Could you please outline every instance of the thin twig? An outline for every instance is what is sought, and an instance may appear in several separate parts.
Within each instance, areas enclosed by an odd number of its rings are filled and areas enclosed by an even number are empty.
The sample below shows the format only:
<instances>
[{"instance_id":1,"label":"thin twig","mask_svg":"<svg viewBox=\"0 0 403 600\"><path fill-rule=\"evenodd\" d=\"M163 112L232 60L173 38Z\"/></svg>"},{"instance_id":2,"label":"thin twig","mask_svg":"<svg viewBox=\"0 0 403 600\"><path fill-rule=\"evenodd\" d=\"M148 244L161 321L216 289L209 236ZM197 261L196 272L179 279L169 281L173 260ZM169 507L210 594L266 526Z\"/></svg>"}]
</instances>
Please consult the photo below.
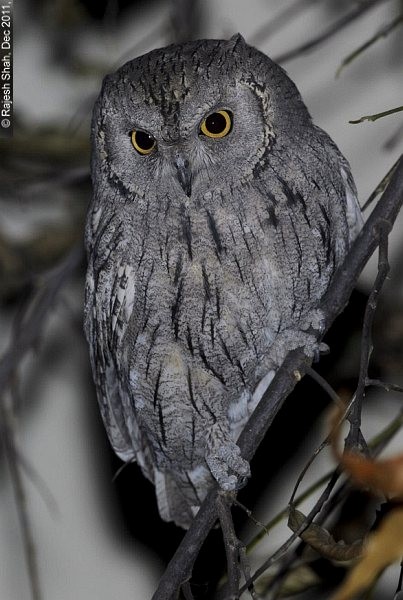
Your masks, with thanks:
<instances>
[{"instance_id":1,"label":"thin twig","mask_svg":"<svg viewBox=\"0 0 403 600\"><path fill-rule=\"evenodd\" d=\"M194 598L189 581L186 581L182 586L182 591L185 598L185 600L194 600Z\"/></svg>"},{"instance_id":2,"label":"thin twig","mask_svg":"<svg viewBox=\"0 0 403 600\"><path fill-rule=\"evenodd\" d=\"M217 497L217 510L224 541L227 563L228 580L226 586L226 596L228 599L235 600L239 597L239 587L240 577L239 554L238 550L239 546L239 542L235 533L232 517L230 510L230 504L223 493L219 493Z\"/></svg>"},{"instance_id":3,"label":"thin twig","mask_svg":"<svg viewBox=\"0 0 403 600\"><path fill-rule=\"evenodd\" d=\"M19 449L16 445L15 450L16 461L20 464L21 469L32 483L42 500L50 514L54 518L60 517L60 511L55 497L46 482L41 476L37 470L29 461Z\"/></svg>"},{"instance_id":4,"label":"thin twig","mask_svg":"<svg viewBox=\"0 0 403 600\"><path fill-rule=\"evenodd\" d=\"M369 0L366 2L360 2L354 9L324 30L322 33L303 44L274 58L275 62L284 63L300 56L301 55L313 50L329 40L335 35L349 25L373 8L388 0Z\"/></svg>"},{"instance_id":5,"label":"thin twig","mask_svg":"<svg viewBox=\"0 0 403 600\"><path fill-rule=\"evenodd\" d=\"M316 371L311 367L306 368L306 374L310 376L314 381L319 384L332 400L337 403L340 402L340 398L337 393L327 381Z\"/></svg>"},{"instance_id":6,"label":"thin twig","mask_svg":"<svg viewBox=\"0 0 403 600\"><path fill-rule=\"evenodd\" d=\"M376 187L374 191L370 195L362 208L362 211L365 211L379 195L383 193L388 185L393 174L400 160L400 156L389 170Z\"/></svg>"},{"instance_id":7,"label":"thin twig","mask_svg":"<svg viewBox=\"0 0 403 600\"><path fill-rule=\"evenodd\" d=\"M403 158L401 158L387 188L371 214L341 267L334 277L328 291L319 306L324 316L325 323L324 332L328 329L336 317L346 305L359 275L381 240L378 224L387 221L392 225L395 220L403 202ZM238 441L242 455L246 460L250 460L259 446L266 432L285 400L305 371L306 366L309 361L301 348L289 353L274 377L272 382L249 420ZM208 495L174 555L160 581L158 588L153 596L153 600L170 600L175 598L182 583L190 578L194 562L206 537L216 521L216 504L217 488L213 488ZM296 377L296 371L300 376Z\"/></svg>"},{"instance_id":8,"label":"thin twig","mask_svg":"<svg viewBox=\"0 0 403 600\"><path fill-rule=\"evenodd\" d=\"M259 27L259 29L249 38L249 43L254 46L258 46L266 41L271 35L279 33L284 25L289 24L291 20L298 16L302 12L307 9L311 5L317 3L322 0L296 0L294 3L286 7L273 18Z\"/></svg>"},{"instance_id":9,"label":"thin twig","mask_svg":"<svg viewBox=\"0 0 403 600\"><path fill-rule=\"evenodd\" d=\"M74 247L65 259L54 269L48 274L46 282L40 287L29 308L29 310L21 327L19 327L18 334L12 338L9 346L0 361L0 391L2 392L7 388L11 376L26 353L36 343L40 336L42 331L44 322L49 315L49 310L53 305L60 290L68 280L83 258L83 251L81 243Z\"/></svg>"},{"instance_id":10,"label":"thin twig","mask_svg":"<svg viewBox=\"0 0 403 600\"><path fill-rule=\"evenodd\" d=\"M270 531L280 522L288 516L288 506L274 516L266 525L262 527L262 531L257 534L249 543L247 546L247 552L250 553L254 547L258 544L265 535L269 535ZM294 506L297 507L308 498L330 479L334 471L328 472L316 481L310 486L294 500Z\"/></svg>"},{"instance_id":11,"label":"thin twig","mask_svg":"<svg viewBox=\"0 0 403 600\"><path fill-rule=\"evenodd\" d=\"M271 579L266 584L264 588L264 596L272 600L276 600L280 597L284 581L289 575L296 562L300 560L299 557L303 549L306 545L304 541L301 540L292 552L287 553L280 561L280 564L277 571ZM268 594L270 591L270 597Z\"/></svg>"},{"instance_id":12,"label":"thin twig","mask_svg":"<svg viewBox=\"0 0 403 600\"><path fill-rule=\"evenodd\" d=\"M378 267L377 275L369 297L367 303L364 318L362 332L360 365L359 372L359 378L356 391L354 395L354 402L348 417L350 424L350 429L346 441L345 449L352 450L362 451L367 449L361 433L361 417L362 405L365 394L369 363L373 347L372 340L372 332L373 322L381 289L389 272L388 253L388 237L390 230L390 222L381 223L378 225L380 232L380 236Z\"/></svg>"},{"instance_id":13,"label":"thin twig","mask_svg":"<svg viewBox=\"0 0 403 600\"><path fill-rule=\"evenodd\" d=\"M368 445L374 456L378 455L390 441L393 437L401 428L403 424L403 408L395 418L380 432L371 439ZM263 531L259 532L247 545L247 551L250 552L260 541L265 535L269 535L270 531L282 520L288 516L288 507L282 510L278 513L265 525L259 524ZM292 497L294 507L297 507L314 493L325 483L331 478L335 471L335 469L326 473L295 498Z\"/></svg>"},{"instance_id":14,"label":"thin twig","mask_svg":"<svg viewBox=\"0 0 403 600\"><path fill-rule=\"evenodd\" d=\"M385 150L389 152L393 151L397 146L400 142L403 136L403 123L401 123L396 130L384 143L382 147Z\"/></svg>"},{"instance_id":15,"label":"thin twig","mask_svg":"<svg viewBox=\"0 0 403 600\"><path fill-rule=\"evenodd\" d=\"M401 393L403 393L403 387L396 384L381 381L381 380L367 378L365 384L367 387L371 387L370 386L383 388L386 392L395 391Z\"/></svg>"},{"instance_id":16,"label":"thin twig","mask_svg":"<svg viewBox=\"0 0 403 600\"><path fill-rule=\"evenodd\" d=\"M305 543L302 541L292 552L285 555L282 559L282 563L281 567L276 574L270 581L265 590L266 592L271 590L273 599L281 592L281 588L284 580L288 574L290 569L299 558L300 554ZM316 524L320 525L324 523L339 504L344 500L351 489L350 482L346 480L320 508L317 512ZM372 439L369 445L373 450L373 455L376 456L381 453L388 443L401 427L403 423L403 408L400 412L385 429ZM332 472L332 477L336 478L341 474L337 469ZM300 528L305 527L309 517L307 517ZM290 501L290 505L296 506L297 503Z\"/></svg>"},{"instance_id":17,"label":"thin twig","mask_svg":"<svg viewBox=\"0 0 403 600\"><path fill-rule=\"evenodd\" d=\"M15 433L13 407L4 397L0 399L0 420L2 432L3 444L11 479L22 537L26 563L29 577L32 600L41 600L42 597L37 559L37 554L32 527L31 520L28 509L25 488L22 477L16 449Z\"/></svg>"},{"instance_id":18,"label":"thin twig","mask_svg":"<svg viewBox=\"0 0 403 600\"><path fill-rule=\"evenodd\" d=\"M396 589L394 598L402 591L403 581L403 562L402 560L401 565L399 577L398 584Z\"/></svg>"},{"instance_id":19,"label":"thin twig","mask_svg":"<svg viewBox=\"0 0 403 600\"><path fill-rule=\"evenodd\" d=\"M7 350L0 361L0 421L3 428L4 446L10 472L23 539L25 553L33 600L41 600L40 585L33 534L26 500L26 496L20 468L23 463L16 446L13 422L13 408L7 404L4 394L11 383L21 360L29 349L36 343L40 336L43 326L58 293L82 258L83 253L81 246L74 248L58 267L48 274L47 282L42 286L23 310L19 311L19 320L14 322L10 344ZM15 393L15 387L11 386L11 394Z\"/></svg>"},{"instance_id":20,"label":"thin twig","mask_svg":"<svg viewBox=\"0 0 403 600\"><path fill-rule=\"evenodd\" d=\"M235 498L233 502L234 506L238 507L239 508L245 512L250 520L258 527L262 530L263 534L268 536L269 534L269 528L265 526L262 522L255 518L251 510L241 503Z\"/></svg>"},{"instance_id":21,"label":"thin twig","mask_svg":"<svg viewBox=\"0 0 403 600\"><path fill-rule=\"evenodd\" d=\"M21 469L30 480L41 497L50 514L54 517L59 516L59 511L56 499L44 480L35 468L19 449L15 439L14 438L13 456ZM10 382L10 391L12 399L12 410L17 415L22 406L22 402L20 398L17 379L14 375ZM16 335L19 330L18 319L15 317L12 330L14 333L11 335ZM24 310L22 307L17 312L16 317L20 317L22 323L23 319Z\"/></svg>"},{"instance_id":22,"label":"thin twig","mask_svg":"<svg viewBox=\"0 0 403 600\"><path fill-rule=\"evenodd\" d=\"M383 27L377 33L351 53L344 59L339 67L336 72L336 77L339 77L340 73L346 66L350 64L359 56L366 50L370 47L380 39L385 37L403 22L403 14L399 14L394 20Z\"/></svg>"},{"instance_id":23,"label":"thin twig","mask_svg":"<svg viewBox=\"0 0 403 600\"><path fill-rule=\"evenodd\" d=\"M81 260L83 253L81 247L75 248L61 264L48 275L47 281L38 291L31 301L20 315L20 320L13 328L10 345L0 361L0 396L2 396L12 382L13 376L26 352L37 342L42 331L44 322L47 318L58 293ZM32 600L40 600L41 596L35 548L31 525L27 507L24 486L20 470L21 458L16 446L11 409L7 405L4 397L0 397L0 418L4 433L4 444L11 477L24 544L24 548L31 585Z\"/></svg>"},{"instance_id":24,"label":"thin twig","mask_svg":"<svg viewBox=\"0 0 403 600\"><path fill-rule=\"evenodd\" d=\"M240 560L245 579L246 581L250 581L251 579L250 563L249 562L246 549L243 544L239 549L240 556ZM248 590L253 600L259 600L255 590L253 583L248 586Z\"/></svg>"},{"instance_id":25,"label":"thin twig","mask_svg":"<svg viewBox=\"0 0 403 600\"><path fill-rule=\"evenodd\" d=\"M217 508L225 546L227 561L227 568L228 580L220 591L219 598L223 597L227 600L231 598L239 599L239 585L241 573L246 581L251 580L250 565L246 553L246 549L243 543L239 539L236 534L232 518L230 506L234 500L233 495L228 495L228 493L219 493L217 499ZM253 582L247 588L250 594L253 599L257 598Z\"/></svg>"},{"instance_id":26,"label":"thin twig","mask_svg":"<svg viewBox=\"0 0 403 600\"><path fill-rule=\"evenodd\" d=\"M398 107L387 110L379 113L368 115L363 116L358 119L354 120L349 120L350 125L351 124L356 124L361 123L365 121L369 121L373 122L381 118L403 111L403 105Z\"/></svg>"},{"instance_id":27,"label":"thin twig","mask_svg":"<svg viewBox=\"0 0 403 600\"><path fill-rule=\"evenodd\" d=\"M300 535L312 522L321 510L325 503L328 499L341 473L336 470L319 498L307 516L304 522L273 554L266 559L262 565L258 568L250 579L245 584L240 591L242 593L268 569L276 562L284 556L295 541Z\"/></svg>"},{"instance_id":28,"label":"thin twig","mask_svg":"<svg viewBox=\"0 0 403 600\"><path fill-rule=\"evenodd\" d=\"M369 447L372 451L372 455L375 457L381 453L385 448L397 432L402 428L403 424L403 409L401 409L397 416L379 433L372 438Z\"/></svg>"},{"instance_id":29,"label":"thin twig","mask_svg":"<svg viewBox=\"0 0 403 600\"><path fill-rule=\"evenodd\" d=\"M314 461L317 457L330 443L334 435L335 431L339 428L345 417L345 416L350 408L350 404L348 407L344 408L344 413L338 423L333 426L331 430L325 438L315 450L303 468L298 477L294 486L290 499L289 504L292 505L294 504L294 499L301 483L306 473L309 469ZM337 405L340 403L340 399L338 395L333 391L335 397L334 399Z\"/></svg>"}]
</instances>

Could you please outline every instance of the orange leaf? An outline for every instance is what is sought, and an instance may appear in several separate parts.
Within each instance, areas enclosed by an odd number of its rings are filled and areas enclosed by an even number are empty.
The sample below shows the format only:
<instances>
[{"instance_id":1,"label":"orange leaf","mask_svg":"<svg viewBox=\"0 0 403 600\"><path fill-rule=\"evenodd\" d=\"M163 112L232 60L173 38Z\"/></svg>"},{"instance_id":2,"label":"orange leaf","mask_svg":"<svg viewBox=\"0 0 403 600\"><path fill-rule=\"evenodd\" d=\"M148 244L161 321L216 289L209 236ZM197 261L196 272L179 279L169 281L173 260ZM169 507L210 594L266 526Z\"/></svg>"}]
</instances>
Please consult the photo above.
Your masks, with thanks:
<instances>
[{"instance_id":1,"label":"orange leaf","mask_svg":"<svg viewBox=\"0 0 403 600\"><path fill-rule=\"evenodd\" d=\"M340 432L340 423L343 414L343 410L339 405L330 418L330 424L333 432L331 436L333 451L341 466L356 484L361 487L367 487L376 492L381 493L387 496L403 497L403 454L398 455L387 459L374 460L357 453L347 451L343 454L338 447Z\"/></svg>"},{"instance_id":2,"label":"orange leaf","mask_svg":"<svg viewBox=\"0 0 403 600\"><path fill-rule=\"evenodd\" d=\"M362 558L350 572L341 586L330 600L351 600L358 594L369 587L373 583L383 570L387 566L396 561L400 561L403 554L403 507L399 507L386 515L377 531L369 535L365 544Z\"/></svg>"},{"instance_id":3,"label":"orange leaf","mask_svg":"<svg viewBox=\"0 0 403 600\"><path fill-rule=\"evenodd\" d=\"M355 482L357 484L363 487L369 487L374 490L382 492L385 496L403 496L403 455L398 455L389 459L375 460L369 459L357 454L346 452L341 458L341 465L348 473Z\"/></svg>"}]
</instances>

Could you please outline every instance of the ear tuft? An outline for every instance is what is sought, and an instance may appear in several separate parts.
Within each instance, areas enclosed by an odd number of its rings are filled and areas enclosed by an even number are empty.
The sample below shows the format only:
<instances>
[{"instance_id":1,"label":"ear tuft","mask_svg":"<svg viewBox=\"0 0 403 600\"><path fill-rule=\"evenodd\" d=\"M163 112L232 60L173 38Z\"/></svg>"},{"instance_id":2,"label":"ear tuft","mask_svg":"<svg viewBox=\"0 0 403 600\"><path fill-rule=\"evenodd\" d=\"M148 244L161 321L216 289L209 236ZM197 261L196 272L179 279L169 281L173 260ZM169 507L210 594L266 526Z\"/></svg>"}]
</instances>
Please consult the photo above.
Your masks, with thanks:
<instances>
[{"instance_id":1,"label":"ear tuft","mask_svg":"<svg viewBox=\"0 0 403 600\"><path fill-rule=\"evenodd\" d=\"M229 42L232 42L232 45L234 50L238 47L244 47L247 45L244 38L243 37L240 33L236 33L238 34L234 34L229 40Z\"/></svg>"}]
</instances>

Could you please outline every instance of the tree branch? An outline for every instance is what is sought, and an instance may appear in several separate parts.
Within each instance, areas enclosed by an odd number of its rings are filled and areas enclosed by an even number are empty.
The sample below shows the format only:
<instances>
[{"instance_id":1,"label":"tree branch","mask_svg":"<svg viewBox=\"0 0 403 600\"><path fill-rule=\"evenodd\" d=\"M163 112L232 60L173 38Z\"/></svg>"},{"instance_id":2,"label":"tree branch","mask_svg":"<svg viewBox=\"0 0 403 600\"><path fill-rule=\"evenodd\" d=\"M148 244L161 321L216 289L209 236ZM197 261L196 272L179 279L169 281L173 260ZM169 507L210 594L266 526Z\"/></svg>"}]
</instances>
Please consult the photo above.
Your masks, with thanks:
<instances>
[{"instance_id":1,"label":"tree branch","mask_svg":"<svg viewBox=\"0 0 403 600\"><path fill-rule=\"evenodd\" d=\"M4 398L0 398L0 423L5 455L10 474L22 537L25 555L26 564L29 578L32 600L42 600L41 586L38 567L36 546L32 528L32 521L28 510L26 493L21 471L15 437L15 419L13 401L6 402Z\"/></svg>"},{"instance_id":2,"label":"tree branch","mask_svg":"<svg viewBox=\"0 0 403 600\"><path fill-rule=\"evenodd\" d=\"M354 9L337 21L331 25L320 34L307 42L285 53L274 58L273 61L280 63L284 63L310 51L311 51L330 39L339 32L373 8L382 3L389 0L368 0L368 1L358 3Z\"/></svg>"},{"instance_id":3,"label":"tree branch","mask_svg":"<svg viewBox=\"0 0 403 600\"><path fill-rule=\"evenodd\" d=\"M383 117L403 111L403 106L399 106L399 107L394 108L378 113L370 115L366 115L361 117L358 119L349 121L350 124L358 124L365 121L369 121L373 122Z\"/></svg>"},{"instance_id":4,"label":"tree branch","mask_svg":"<svg viewBox=\"0 0 403 600\"><path fill-rule=\"evenodd\" d=\"M34 345L39 338L46 320L58 293L83 257L82 243L73 249L57 268L53 269L48 275L47 281L39 289L31 301L18 316L18 321L13 328L10 345L0 361L0 422L6 458L9 466L10 473L22 535L31 589L32 599L38 600L42 599L35 546L30 517L28 510L24 484L20 466L27 467L26 463L20 461L21 456L16 445L14 425L14 412L15 402L7 403L4 394L10 385L21 360L29 349ZM15 390L11 389L13 401L15 399Z\"/></svg>"},{"instance_id":5,"label":"tree branch","mask_svg":"<svg viewBox=\"0 0 403 600\"><path fill-rule=\"evenodd\" d=\"M378 302L379 294L389 272L388 253L388 236L391 226L389 222L379 224L381 239L380 237L378 268L378 272L374 284L367 302L364 318L362 333L359 378L356 391L354 395L354 400L348 418L350 422L350 428L349 433L346 439L346 450L367 451L367 447L361 432L361 416L362 408L368 377L368 367L373 347L372 340L372 332L373 322Z\"/></svg>"},{"instance_id":6,"label":"tree branch","mask_svg":"<svg viewBox=\"0 0 403 600\"><path fill-rule=\"evenodd\" d=\"M389 23L377 32L377 33L347 56L342 62L336 72L336 77L338 77L343 69L352 62L366 50L370 47L380 39L386 36L397 27L403 23L403 14L399 14L393 21Z\"/></svg>"},{"instance_id":7,"label":"tree branch","mask_svg":"<svg viewBox=\"0 0 403 600\"><path fill-rule=\"evenodd\" d=\"M312 5L319 2L321 0L297 0L291 5L286 7L273 18L259 27L259 28L251 37L249 42L251 45L258 46L267 40L270 36L279 32L283 26L289 24L291 20L292 20Z\"/></svg>"},{"instance_id":8,"label":"tree branch","mask_svg":"<svg viewBox=\"0 0 403 600\"><path fill-rule=\"evenodd\" d=\"M66 258L54 269L48 273L47 281L41 286L33 300L25 317L12 339L9 346L0 361L0 394L4 392L8 385L10 377L27 351L33 346L41 334L44 322L49 314L49 310L52 306L60 289L66 282L72 273L82 260L83 256L82 244L81 243L72 249Z\"/></svg>"}]
</instances>

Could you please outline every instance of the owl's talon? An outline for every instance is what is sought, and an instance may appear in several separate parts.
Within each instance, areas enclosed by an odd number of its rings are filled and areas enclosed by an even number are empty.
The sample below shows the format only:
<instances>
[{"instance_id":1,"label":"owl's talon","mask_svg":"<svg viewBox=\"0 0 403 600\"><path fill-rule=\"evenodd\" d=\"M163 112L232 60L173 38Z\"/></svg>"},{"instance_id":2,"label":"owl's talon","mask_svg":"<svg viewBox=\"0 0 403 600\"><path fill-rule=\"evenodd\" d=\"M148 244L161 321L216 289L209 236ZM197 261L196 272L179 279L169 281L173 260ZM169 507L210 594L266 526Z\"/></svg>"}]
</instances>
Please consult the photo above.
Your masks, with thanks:
<instances>
[{"instance_id":1,"label":"owl's talon","mask_svg":"<svg viewBox=\"0 0 403 600\"><path fill-rule=\"evenodd\" d=\"M249 477L241 477L240 479L239 477L235 490L238 491L242 489L242 488L246 486ZM249 474L250 476L250 473Z\"/></svg>"},{"instance_id":2,"label":"owl's talon","mask_svg":"<svg viewBox=\"0 0 403 600\"><path fill-rule=\"evenodd\" d=\"M241 456L239 446L229 438L227 434L218 425L214 425L209 430L207 438L207 443L206 462L213 476L217 481L222 489L229 491L235 490L244 486L247 479L250 475L250 467L248 462ZM229 474L232 470L233 474Z\"/></svg>"},{"instance_id":3,"label":"owl's talon","mask_svg":"<svg viewBox=\"0 0 403 600\"><path fill-rule=\"evenodd\" d=\"M219 481L219 483L221 488L225 491L232 491L236 489L237 483L237 478L233 475L231 476L230 476L225 480L220 483Z\"/></svg>"}]
</instances>

